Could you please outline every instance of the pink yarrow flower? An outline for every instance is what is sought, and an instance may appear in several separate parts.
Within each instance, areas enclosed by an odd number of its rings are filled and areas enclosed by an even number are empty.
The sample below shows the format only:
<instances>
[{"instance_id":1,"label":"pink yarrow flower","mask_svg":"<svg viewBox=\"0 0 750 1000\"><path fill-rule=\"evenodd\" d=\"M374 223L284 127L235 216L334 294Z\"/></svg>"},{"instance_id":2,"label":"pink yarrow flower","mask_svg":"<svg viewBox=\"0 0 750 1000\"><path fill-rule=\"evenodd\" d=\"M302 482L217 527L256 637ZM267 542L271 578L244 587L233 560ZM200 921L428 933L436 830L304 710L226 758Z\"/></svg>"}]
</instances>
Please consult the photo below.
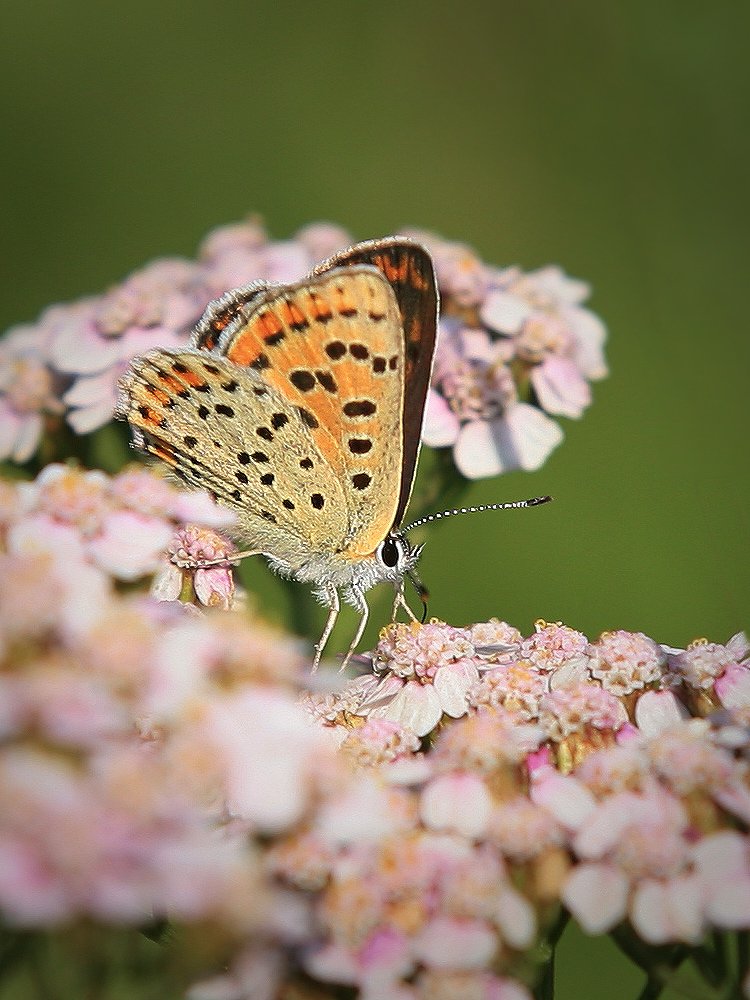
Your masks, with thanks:
<instances>
[{"instance_id":1,"label":"pink yarrow flower","mask_svg":"<svg viewBox=\"0 0 750 1000\"><path fill-rule=\"evenodd\" d=\"M468 692L479 677L473 657L473 645L465 632L435 620L424 626L417 623L393 624L382 630L380 640L373 654L373 666L383 677L379 680L374 677L368 687L362 689L358 710L367 717L393 720L422 737L436 726L443 714L456 718L468 711Z\"/></svg>"},{"instance_id":2,"label":"pink yarrow flower","mask_svg":"<svg viewBox=\"0 0 750 1000\"><path fill-rule=\"evenodd\" d=\"M45 554L59 562L61 568L82 564L95 567L111 578L129 581L154 573L184 512L197 514L205 522L223 526L233 521L233 515L217 507L204 495L196 502L194 496L172 487L162 478L147 469L127 470L111 478L96 470L86 472L72 466L53 464L44 468L34 483L18 484L15 488L19 497L17 515L8 527L7 542L9 551L15 554Z\"/></svg>"},{"instance_id":3,"label":"pink yarrow flower","mask_svg":"<svg viewBox=\"0 0 750 1000\"><path fill-rule=\"evenodd\" d=\"M525 275L517 268L498 269L485 266L468 248L418 232L433 254L443 301L439 340L433 379L433 390L428 397L423 438L432 447L451 447L457 467L466 478L478 478L516 469L538 469L564 436L552 416L580 418L591 401L590 381L607 375L602 349L606 333L598 317L580 306L591 291L586 283L568 278L558 267L548 267Z\"/></svg>"},{"instance_id":4,"label":"pink yarrow flower","mask_svg":"<svg viewBox=\"0 0 750 1000\"><path fill-rule=\"evenodd\" d=\"M602 352L604 329L597 317L580 306L590 291L585 283L574 281L554 266L524 275L518 268L499 269L485 265L471 248L426 233L412 232L433 253L443 309L432 389L428 396L423 440L434 447L452 447L459 472L472 479L511 470L539 468L563 437L554 416L580 417L590 401L589 381L606 375ZM200 246L196 260L160 259L148 264L105 293L48 309L37 322L5 337L5 367L0 356L0 414L4 413L0 452L21 462L30 457L38 444L46 415L64 415L76 434L91 433L112 418L117 398L117 382L133 358L153 348L182 348L188 345L190 331L208 304L229 291L259 281L282 283L298 281L322 260L350 246L352 238L343 228L325 222L306 226L289 240L271 240L256 217L210 231Z\"/></svg>"},{"instance_id":5,"label":"pink yarrow flower","mask_svg":"<svg viewBox=\"0 0 750 1000\"><path fill-rule=\"evenodd\" d=\"M59 398L60 385L49 363L48 348L54 321L54 310L49 310L41 318L37 326L20 326L10 329L0 341L0 459L10 459L16 462L25 462L33 455L41 437L46 416L61 416L65 408Z\"/></svg>"}]
</instances>

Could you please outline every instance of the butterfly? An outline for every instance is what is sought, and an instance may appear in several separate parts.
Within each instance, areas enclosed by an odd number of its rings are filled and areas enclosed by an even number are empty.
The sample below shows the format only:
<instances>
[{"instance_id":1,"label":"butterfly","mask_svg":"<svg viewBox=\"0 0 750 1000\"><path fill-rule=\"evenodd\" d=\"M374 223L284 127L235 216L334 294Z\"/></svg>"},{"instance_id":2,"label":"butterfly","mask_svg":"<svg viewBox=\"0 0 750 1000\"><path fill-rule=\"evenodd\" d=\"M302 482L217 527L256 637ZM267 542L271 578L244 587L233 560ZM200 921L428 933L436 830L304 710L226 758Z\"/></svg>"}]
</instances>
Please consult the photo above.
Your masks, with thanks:
<instances>
[{"instance_id":1,"label":"butterfly","mask_svg":"<svg viewBox=\"0 0 750 1000\"><path fill-rule=\"evenodd\" d=\"M433 263L425 247L411 239L396 237L359 243L320 264L302 281L282 285L259 281L230 292L208 306L185 350L154 350L134 359L120 384L116 415L130 423L134 447L165 462L189 486L208 489L219 502L235 511L237 534L250 548L238 556L261 554L280 575L310 584L330 612L315 650L313 668L317 667L340 610L341 596L360 613L360 621L343 663L344 667L361 640L369 615L365 592L380 582L390 582L395 590L393 617L400 605L415 620L404 596L404 578L414 567L422 546L413 549L399 529L410 498L419 455L422 424L435 351L439 299Z\"/></svg>"}]
</instances>

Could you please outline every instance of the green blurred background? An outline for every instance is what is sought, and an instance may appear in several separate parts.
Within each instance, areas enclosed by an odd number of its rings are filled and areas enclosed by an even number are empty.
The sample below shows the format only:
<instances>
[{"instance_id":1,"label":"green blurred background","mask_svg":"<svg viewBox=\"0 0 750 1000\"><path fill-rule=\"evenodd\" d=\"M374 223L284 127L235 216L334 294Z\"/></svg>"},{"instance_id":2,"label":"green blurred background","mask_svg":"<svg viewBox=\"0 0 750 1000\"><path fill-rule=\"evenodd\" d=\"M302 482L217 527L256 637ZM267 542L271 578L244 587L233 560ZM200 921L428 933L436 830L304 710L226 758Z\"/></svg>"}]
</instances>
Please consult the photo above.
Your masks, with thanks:
<instances>
[{"instance_id":1,"label":"green blurred background","mask_svg":"<svg viewBox=\"0 0 750 1000\"><path fill-rule=\"evenodd\" d=\"M351 3L140 0L123 5L16 0L5 4L0 35L4 275L0 325L33 319L45 304L98 291L156 255L191 254L207 229L258 211L278 238L318 218L341 222L357 239L381 236L410 224L468 242L488 261L531 268L554 261L595 286L591 305L609 325L611 378L595 387L595 402L581 422L563 421L567 439L541 471L476 483L465 498L476 504L552 493L556 502L544 508L449 521L434 527L420 569L433 593L430 611L459 625L497 615L529 632L535 619L561 620L593 637L609 627L642 630L662 642L682 646L698 635L722 642L749 621L747 384L750 350L747 332L748 134L747 5L732 3L576 0L565 3L462 1ZM633 994L638 977L628 980L567 945L561 964L561 997ZM287 597L260 565L248 572L270 614L284 615ZM374 617L382 622L388 601L383 598Z\"/></svg>"}]
</instances>

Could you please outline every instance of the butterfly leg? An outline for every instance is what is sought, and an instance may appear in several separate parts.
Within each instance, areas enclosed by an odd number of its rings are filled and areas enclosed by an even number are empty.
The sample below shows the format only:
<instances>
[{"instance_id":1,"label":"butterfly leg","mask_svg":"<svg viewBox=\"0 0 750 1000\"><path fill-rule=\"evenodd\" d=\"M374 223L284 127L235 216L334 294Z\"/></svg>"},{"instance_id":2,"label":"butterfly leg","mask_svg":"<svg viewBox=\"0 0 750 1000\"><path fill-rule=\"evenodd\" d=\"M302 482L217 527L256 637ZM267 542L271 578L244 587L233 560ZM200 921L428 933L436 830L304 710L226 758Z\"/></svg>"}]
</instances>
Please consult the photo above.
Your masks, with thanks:
<instances>
[{"instance_id":1,"label":"butterfly leg","mask_svg":"<svg viewBox=\"0 0 750 1000\"><path fill-rule=\"evenodd\" d=\"M260 550L248 550L237 552L223 557L211 560L198 560L191 564L191 568L206 568L219 565L234 565L242 559L253 556L265 554Z\"/></svg>"},{"instance_id":2,"label":"butterfly leg","mask_svg":"<svg viewBox=\"0 0 750 1000\"><path fill-rule=\"evenodd\" d=\"M355 651L361 639L367 624L369 616L369 609L363 592L354 586L352 586L347 599L360 613L361 617L355 635L345 656L340 668L341 673L346 667L351 657Z\"/></svg>"},{"instance_id":3,"label":"butterfly leg","mask_svg":"<svg viewBox=\"0 0 750 1000\"><path fill-rule=\"evenodd\" d=\"M318 668L321 656L333 628L340 611L340 601L337 589L331 583L326 586L326 594L330 610L322 633L320 638L314 647L315 651L312 667L314 673Z\"/></svg>"},{"instance_id":4,"label":"butterfly leg","mask_svg":"<svg viewBox=\"0 0 750 1000\"><path fill-rule=\"evenodd\" d=\"M391 621L395 621L397 612L399 607L402 607L406 612L412 621L418 622L419 621L412 611L405 599L403 591L403 588L398 588L396 592L392 609Z\"/></svg>"}]
</instances>

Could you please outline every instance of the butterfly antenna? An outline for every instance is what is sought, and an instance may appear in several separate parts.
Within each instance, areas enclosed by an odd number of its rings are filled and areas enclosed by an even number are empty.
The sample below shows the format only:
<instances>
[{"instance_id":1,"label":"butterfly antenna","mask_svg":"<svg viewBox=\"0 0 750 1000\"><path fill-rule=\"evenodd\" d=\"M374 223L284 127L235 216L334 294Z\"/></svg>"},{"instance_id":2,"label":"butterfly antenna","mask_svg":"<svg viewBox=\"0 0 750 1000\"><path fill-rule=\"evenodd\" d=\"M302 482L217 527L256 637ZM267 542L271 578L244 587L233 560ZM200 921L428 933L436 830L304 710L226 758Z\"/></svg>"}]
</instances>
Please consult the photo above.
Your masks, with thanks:
<instances>
[{"instance_id":1,"label":"butterfly antenna","mask_svg":"<svg viewBox=\"0 0 750 1000\"><path fill-rule=\"evenodd\" d=\"M439 512L420 518L402 529L403 533L407 533L413 529L427 523L452 516L463 514L537 506L549 502L553 499L550 495L521 501L465 507Z\"/></svg>"}]
</instances>

